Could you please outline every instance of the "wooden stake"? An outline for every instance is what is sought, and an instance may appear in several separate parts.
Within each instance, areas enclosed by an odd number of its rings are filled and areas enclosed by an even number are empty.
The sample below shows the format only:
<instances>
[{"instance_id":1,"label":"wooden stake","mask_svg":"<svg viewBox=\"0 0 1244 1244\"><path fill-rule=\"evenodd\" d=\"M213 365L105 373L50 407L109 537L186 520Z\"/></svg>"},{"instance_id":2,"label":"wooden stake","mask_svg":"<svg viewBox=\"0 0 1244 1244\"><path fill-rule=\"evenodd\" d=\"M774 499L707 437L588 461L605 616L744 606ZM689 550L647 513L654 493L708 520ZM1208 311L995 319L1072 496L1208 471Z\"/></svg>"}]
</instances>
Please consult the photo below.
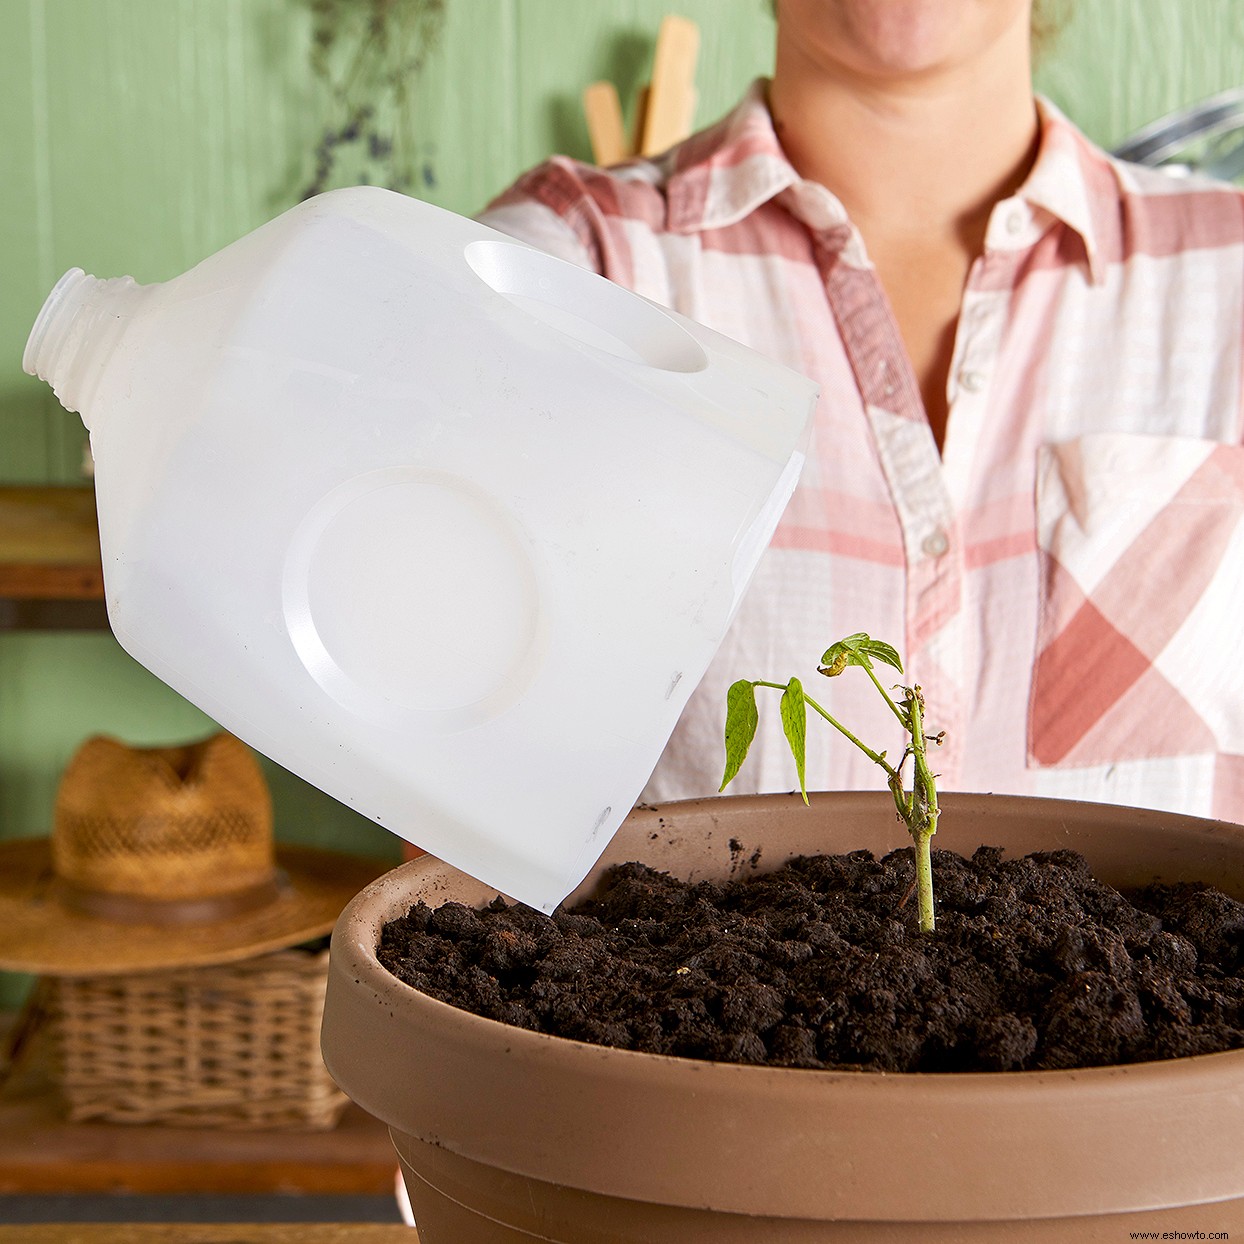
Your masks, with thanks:
<instances>
[{"instance_id":1,"label":"wooden stake","mask_svg":"<svg viewBox=\"0 0 1244 1244\"><path fill-rule=\"evenodd\" d=\"M646 156L659 153L685 138L691 131L694 119L695 97L694 78L699 46L699 27L688 19L669 14L661 23L655 51L652 80L644 113L639 153Z\"/></svg>"},{"instance_id":2,"label":"wooden stake","mask_svg":"<svg viewBox=\"0 0 1244 1244\"><path fill-rule=\"evenodd\" d=\"M595 162L603 167L619 163L631 154L630 146L626 137L619 98L614 83L607 81L598 81L588 86L583 93L583 104Z\"/></svg>"}]
</instances>

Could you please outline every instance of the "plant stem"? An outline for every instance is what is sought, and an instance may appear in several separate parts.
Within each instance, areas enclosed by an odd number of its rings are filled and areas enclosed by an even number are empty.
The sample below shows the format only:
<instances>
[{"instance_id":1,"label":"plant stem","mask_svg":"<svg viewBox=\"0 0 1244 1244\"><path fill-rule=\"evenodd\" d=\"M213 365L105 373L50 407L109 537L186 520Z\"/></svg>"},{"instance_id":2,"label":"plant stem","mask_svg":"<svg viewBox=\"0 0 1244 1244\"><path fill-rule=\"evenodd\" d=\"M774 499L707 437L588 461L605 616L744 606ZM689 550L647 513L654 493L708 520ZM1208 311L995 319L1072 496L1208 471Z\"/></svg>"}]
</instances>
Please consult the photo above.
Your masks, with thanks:
<instances>
[{"instance_id":1,"label":"plant stem","mask_svg":"<svg viewBox=\"0 0 1244 1244\"><path fill-rule=\"evenodd\" d=\"M863 668L887 704L898 719L904 730L910 731L909 723L903 713L877 677L873 668L866 664Z\"/></svg>"},{"instance_id":2,"label":"plant stem","mask_svg":"<svg viewBox=\"0 0 1244 1244\"><path fill-rule=\"evenodd\" d=\"M935 929L935 920L930 843L932 833L917 833L913 839L913 853L917 883L919 927L922 933L932 933Z\"/></svg>"},{"instance_id":3,"label":"plant stem","mask_svg":"<svg viewBox=\"0 0 1244 1244\"><path fill-rule=\"evenodd\" d=\"M905 700L911 737L914 768L912 794L912 817L907 826L912 834L919 903L919 923L922 932L932 932L935 927L930 841L936 831L939 811L935 781L927 763L923 716L923 699L919 686L913 686Z\"/></svg>"}]
</instances>

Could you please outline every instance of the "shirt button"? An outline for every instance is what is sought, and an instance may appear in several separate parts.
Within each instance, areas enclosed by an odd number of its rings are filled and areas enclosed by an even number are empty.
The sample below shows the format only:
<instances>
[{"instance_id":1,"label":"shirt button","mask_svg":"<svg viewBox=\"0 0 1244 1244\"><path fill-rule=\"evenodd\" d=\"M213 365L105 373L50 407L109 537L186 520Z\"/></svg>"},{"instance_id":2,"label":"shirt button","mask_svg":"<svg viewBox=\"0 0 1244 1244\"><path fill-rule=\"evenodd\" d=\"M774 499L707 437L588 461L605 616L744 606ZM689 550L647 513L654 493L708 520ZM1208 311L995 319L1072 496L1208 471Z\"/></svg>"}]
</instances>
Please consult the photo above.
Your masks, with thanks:
<instances>
[{"instance_id":1,"label":"shirt button","mask_svg":"<svg viewBox=\"0 0 1244 1244\"><path fill-rule=\"evenodd\" d=\"M949 550L949 538L943 529L939 528L926 535L922 542L921 547L925 555L931 558L940 558Z\"/></svg>"},{"instance_id":2,"label":"shirt button","mask_svg":"<svg viewBox=\"0 0 1244 1244\"><path fill-rule=\"evenodd\" d=\"M984 385L984 377L981 372L974 370L963 370L959 376L959 382L962 388L970 393L980 392Z\"/></svg>"},{"instance_id":3,"label":"shirt button","mask_svg":"<svg viewBox=\"0 0 1244 1244\"><path fill-rule=\"evenodd\" d=\"M1026 222L1024 213L1020 209L1015 209L1007 213L1004 223L1006 231L1012 235L1017 235L1024 229Z\"/></svg>"}]
</instances>

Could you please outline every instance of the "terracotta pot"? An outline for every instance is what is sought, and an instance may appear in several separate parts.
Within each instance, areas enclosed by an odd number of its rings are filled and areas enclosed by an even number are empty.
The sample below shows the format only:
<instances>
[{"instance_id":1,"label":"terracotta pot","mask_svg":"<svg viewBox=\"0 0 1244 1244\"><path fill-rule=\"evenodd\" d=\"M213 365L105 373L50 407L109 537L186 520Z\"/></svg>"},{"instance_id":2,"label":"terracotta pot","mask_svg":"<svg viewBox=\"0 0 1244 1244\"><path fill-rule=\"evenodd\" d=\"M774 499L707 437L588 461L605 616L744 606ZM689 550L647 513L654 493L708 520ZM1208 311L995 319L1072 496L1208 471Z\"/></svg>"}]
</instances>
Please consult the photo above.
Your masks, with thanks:
<instances>
[{"instance_id":1,"label":"terracotta pot","mask_svg":"<svg viewBox=\"0 0 1244 1244\"><path fill-rule=\"evenodd\" d=\"M549 1240L588 1244L613 1242L923 1241L1121 1241L1129 1230L1244 1233L1244 1051L1112 1068L1051 1072L892 1075L751 1067L618 1051L519 1030L451 1008L395 980L375 960L378 929L416 900L484 903L495 892L427 857L404 865L364 890L344 912L333 938L323 1033L324 1061L347 1095L390 1125L424 1244ZM968 853L984 842L1017 854L1066 846L1083 852L1100 878L1120 886L1162 880L1204 880L1244 899L1244 829L1226 823L1093 804L949 794L936 845ZM635 811L579 894L608 863L636 858L684 877L725 876L746 867L757 849L763 871L794 855L867 847L880 853L905 843L887 794L815 794L811 811L789 796L709 799Z\"/></svg>"}]
</instances>

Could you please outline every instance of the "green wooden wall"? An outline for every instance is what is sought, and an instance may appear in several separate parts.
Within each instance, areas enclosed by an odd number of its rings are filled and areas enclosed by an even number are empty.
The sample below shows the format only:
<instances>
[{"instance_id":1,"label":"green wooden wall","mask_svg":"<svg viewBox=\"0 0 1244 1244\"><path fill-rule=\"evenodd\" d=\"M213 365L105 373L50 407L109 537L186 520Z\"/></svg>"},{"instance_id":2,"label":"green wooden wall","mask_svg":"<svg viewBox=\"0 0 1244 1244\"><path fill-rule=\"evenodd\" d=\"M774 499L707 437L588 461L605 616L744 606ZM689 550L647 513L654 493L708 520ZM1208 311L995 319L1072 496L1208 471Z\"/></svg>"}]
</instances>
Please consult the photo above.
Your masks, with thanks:
<instances>
[{"instance_id":1,"label":"green wooden wall","mask_svg":"<svg viewBox=\"0 0 1244 1244\"><path fill-rule=\"evenodd\" d=\"M294 202L323 125L323 98L308 68L311 24L309 0L0 0L0 483L79 480L84 438L78 419L62 412L47 387L21 374L20 358L27 331L47 291L66 267L154 282L172 277ZM524 168L554 151L590 155L578 98L584 85L602 76L616 81L627 105L648 71L655 32L664 12L680 12L701 25L698 121L713 120L771 63L773 31L766 0L613 0L447 0L447 26L413 93L414 130L434 180L416 192L453 211L473 212ZM210 731L212 723L132 662L108 635L0 633L0 837L46 833L59 772L84 736L106 731L140 744L185 739ZM1244 82L1244 5L1235 0L1078 0L1066 29L1039 68L1039 86L1096 139L1110 145L1141 124L1182 104ZM394 839L296 779L269 765L281 837L396 858ZM0 976L0 1005L20 987Z\"/></svg>"}]
</instances>

